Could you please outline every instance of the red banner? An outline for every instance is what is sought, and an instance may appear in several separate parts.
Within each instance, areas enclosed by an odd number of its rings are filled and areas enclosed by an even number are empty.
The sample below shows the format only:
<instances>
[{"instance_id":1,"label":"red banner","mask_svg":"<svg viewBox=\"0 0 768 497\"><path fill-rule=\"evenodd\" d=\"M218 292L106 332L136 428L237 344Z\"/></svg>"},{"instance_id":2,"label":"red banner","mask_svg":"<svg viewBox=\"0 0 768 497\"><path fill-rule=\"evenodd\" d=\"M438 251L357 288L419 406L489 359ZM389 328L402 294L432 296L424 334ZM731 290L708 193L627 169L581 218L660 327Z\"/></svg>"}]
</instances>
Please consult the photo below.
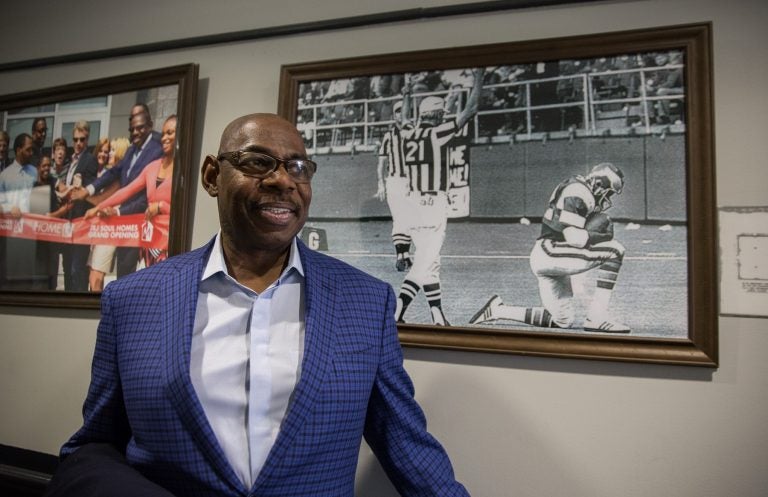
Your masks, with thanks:
<instances>
[{"instance_id":1,"label":"red banner","mask_svg":"<svg viewBox=\"0 0 768 497\"><path fill-rule=\"evenodd\" d=\"M61 219L33 214L22 214L22 218L14 219L8 214L2 214L0 218L0 236L30 239L53 242L95 245L110 245L124 247L137 247L161 249L168 249L169 215L158 215L147 221L144 214L135 214L122 216L94 217L87 220L80 218L72 220Z\"/></svg>"}]
</instances>

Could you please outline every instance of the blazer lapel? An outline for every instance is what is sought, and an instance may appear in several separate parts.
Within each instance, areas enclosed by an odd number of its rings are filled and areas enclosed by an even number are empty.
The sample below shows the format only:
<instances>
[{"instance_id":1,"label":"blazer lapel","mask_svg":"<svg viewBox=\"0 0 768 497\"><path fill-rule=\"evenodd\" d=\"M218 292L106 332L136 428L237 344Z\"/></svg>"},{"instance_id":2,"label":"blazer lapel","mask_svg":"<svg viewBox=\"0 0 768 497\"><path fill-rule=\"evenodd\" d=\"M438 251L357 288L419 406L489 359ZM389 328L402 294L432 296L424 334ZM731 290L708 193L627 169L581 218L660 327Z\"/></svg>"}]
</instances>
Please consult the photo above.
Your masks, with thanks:
<instances>
[{"instance_id":1,"label":"blazer lapel","mask_svg":"<svg viewBox=\"0 0 768 497\"><path fill-rule=\"evenodd\" d=\"M199 283L203 268L212 244L208 245L196 251L198 256L189 264L179 267L177 272L170 276L163 294L163 337L162 344L165 356L164 380L166 393L185 427L198 445L201 453L208 459L220 478L242 494L245 490L242 483L232 469L212 430L192 384L190 376L190 359L191 343L197 303Z\"/></svg>"},{"instance_id":2,"label":"blazer lapel","mask_svg":"<svg viewBox=\"0 0 768 497\"><path fill-rule=\"evenodd\" d=\"M298 245L305 274L305 345L300 378L293 393L289 408L274 445L254 485L252 493L265 483L279 466L288 449L292 446L297 434L305 424L307 416L312 412L314 404L320 394L333 361L335 318L334 308L335 296L333 281L322 271L322 264L314 253L299 241Z\"/></svg>"}]
</instances>

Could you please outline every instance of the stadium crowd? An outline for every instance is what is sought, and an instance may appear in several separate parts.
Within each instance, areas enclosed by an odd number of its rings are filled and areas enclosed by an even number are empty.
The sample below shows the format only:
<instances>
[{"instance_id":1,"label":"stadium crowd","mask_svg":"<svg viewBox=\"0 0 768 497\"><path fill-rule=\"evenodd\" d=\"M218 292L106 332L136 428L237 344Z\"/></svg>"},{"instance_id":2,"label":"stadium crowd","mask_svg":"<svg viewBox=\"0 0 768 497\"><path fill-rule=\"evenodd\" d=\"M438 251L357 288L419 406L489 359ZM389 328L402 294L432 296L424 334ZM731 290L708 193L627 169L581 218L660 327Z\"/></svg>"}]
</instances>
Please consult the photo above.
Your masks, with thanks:
<instances>
[{"instance_id":1,"label":"stadium crowd","mask_svg":"<svg viewBox=\"0 0 768 497\"><path fill-rule=\"evenodd\" d=\"M521 134L582 130L588 134L589 118L594 120L593 127L622 127L655 126L683 123L683 55L679 50L587 59L572 59L525 64L503 65L486 68L479 108L477 137L510 136ZM414 100L411 109L416 109L421 98L431 95L444 97L446 116L456 115L461 109L471 86L471 69L447 69L414 73L367 76L300 83L298 123L310 148L357 145L376 146L392 121L392 108L406 90ZM585 115L585 103L594 107L594 117Z\"/></svg>"}]
</instances>

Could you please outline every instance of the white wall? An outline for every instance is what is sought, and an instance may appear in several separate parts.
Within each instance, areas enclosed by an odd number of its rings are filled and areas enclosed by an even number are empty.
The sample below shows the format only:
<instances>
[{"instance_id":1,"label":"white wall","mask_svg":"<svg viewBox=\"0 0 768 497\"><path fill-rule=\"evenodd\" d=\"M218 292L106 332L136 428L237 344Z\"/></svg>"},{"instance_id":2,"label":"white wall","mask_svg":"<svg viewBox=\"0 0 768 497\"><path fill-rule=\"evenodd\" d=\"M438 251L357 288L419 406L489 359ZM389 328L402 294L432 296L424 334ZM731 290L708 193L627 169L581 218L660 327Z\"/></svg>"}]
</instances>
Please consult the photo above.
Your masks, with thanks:
<instances>
[{"instance_id":1,"label":"white wall","mask_svg":"<svg viewBox=\"0 0 768 497\"><path fill-rule=\"evenodd\" d=\"M768 494L768 319L720 318L720 369L707 369L406 349L406 361L433 431L449 450L458 475L476 497L519 496L764 496ZM231 118L247 112L276 110L280 65L342 57L561 36L706 21L713 22L718 205L768 205L768 90L768 1L627 0L420 21L194 49L0 74L0 94L191 62L200 64L201 87L197 154L216 150L219 133ZM374 0L307 2L289 0L212 2L208 1L137 2L79 0L55 3L42 13L33 1L16 7L15 23L3 23L0 63L86 50L415 7L404 0L381 3ZM86 391L98 313L0 307L0 443L54 454L80 422L80 406ZM358 495L385 497L395 495L365 448L360 465ZM192 245L202 244L217 228L214 203L198 189ZM459 3L421 0L420 7ZM79 24L86 29L73 38L72 26Z\"/></svg>"}]
</instances>

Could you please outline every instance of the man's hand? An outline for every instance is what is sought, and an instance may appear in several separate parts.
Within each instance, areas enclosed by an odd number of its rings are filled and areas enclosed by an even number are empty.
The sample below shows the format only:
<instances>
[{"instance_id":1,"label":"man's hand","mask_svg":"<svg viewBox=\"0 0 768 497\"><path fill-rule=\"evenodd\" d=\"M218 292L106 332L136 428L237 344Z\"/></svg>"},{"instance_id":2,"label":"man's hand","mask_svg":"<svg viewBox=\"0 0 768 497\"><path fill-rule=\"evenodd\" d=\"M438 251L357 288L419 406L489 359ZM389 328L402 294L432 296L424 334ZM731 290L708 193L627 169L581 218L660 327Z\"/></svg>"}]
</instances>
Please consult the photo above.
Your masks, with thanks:
<instances>
[{"instance_id":1,"label":"man's hand","mask_svg":"<svg viewBox=\"0 0 768 497\"><path fill-rule=\"evenodd\" d=\"M83 187L75 187L70 190L69 197L71 201L85 200L89 195L87 189Z\"/></svg>"},{"instance_id":2,"label":"man's hand","mask_svg":"<svg viewBox=\"0 0 768 497\"><path fill-rule=\"evenodd\" d=\"M118 212L112 207L100 208L97 206L86 211L83 218L87 219L91 218L95 216L104 217L109 217L114 215Z\"/></svg>"},{"instance_id":3,"label":"man's hand","mask_svg":"<svg viewBox=\"0 0 768 497\"><path fill-rule=\"evenodd\" d=\"M154 217L159 214L161 209L160 202L150 202L145 212L145 219L150 220Z\"/></svg>"},{"instance_id":4,"label":"man's hand","mask_svg":"<svg viewBox=\"0 0 768 497\"><path fill-rule=\"evenodd\" d=\"M118 214L118 210L113 207L106 207L99 210L99 216L102 217L108 217L113 216Z\"/></svg>"},{"instance_id":5,"label":"man's hand","mask_svg":"<svg viewBox=\"0 0 768 497\"><path fill-rule=\"evenodd\" d=\"M379 180L378 185L377 191L374 196L374 197L380 201L384 201L386 197L386 189L385 184L383 180Z\"/></svg>"},{"instance_id":6,"label":"man's hand","mask_svg":"<svg viewBox=\"0 0 768 497\"><path fill-rule=\"evenodd\" d=\"M13 219L19 219L22 217L22 213L18 206L13 206L10 211L10 214Z\"/></svg>"}]
</instances>

